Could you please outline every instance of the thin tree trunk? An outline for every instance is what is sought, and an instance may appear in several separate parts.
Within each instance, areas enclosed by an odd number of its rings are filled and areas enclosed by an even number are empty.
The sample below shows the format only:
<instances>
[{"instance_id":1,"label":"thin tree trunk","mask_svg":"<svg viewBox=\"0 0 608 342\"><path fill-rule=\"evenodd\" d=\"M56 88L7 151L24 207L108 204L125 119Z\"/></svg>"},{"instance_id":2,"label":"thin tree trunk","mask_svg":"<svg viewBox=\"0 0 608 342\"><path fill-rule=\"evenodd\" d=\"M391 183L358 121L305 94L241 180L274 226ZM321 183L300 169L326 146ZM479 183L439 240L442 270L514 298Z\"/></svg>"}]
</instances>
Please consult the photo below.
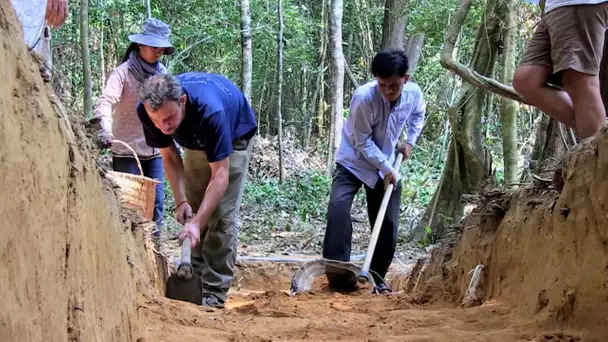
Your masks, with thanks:
<instances>
[{"instance_id":1,"label":"thin tree trunk","mask_svg":"<svg viewBox=\"0 0 608 342\"><path fill-rule=\"evenodd\" d=\"M408 18L406 11L407 2L404 0L385 0L384 19L382 33L382 37L381 50L388 48L395 48L404 49L405 45L405 34Z\"/></svg>"},{"instance_id":2,"label":"thin tree trunk","mask_svg":"<svg viewBox=\"0 0 608 342\"><path fill-rule=\"evenodd\" d=\"M103 0L100 0L99 4L100 10L100 50L99 48L100 54L100 62L101 72L100 85L100 89L103 89L106 79L105 63L104 50L104 13L105 13Z\"/></svg>"},{"instance_id":3,"label":"thin tree trunk","mask_svg":"<svg viewBox=\"0 0 608 342\"><path fill-rule=\"evenodd\" d=\"M308 112L308 66L304 63L301 69L302 70L301 75L301 84L300 91L301 89L300 104L300 114L303 121L303 125L304 133L302 136L301 145L304 148L306 148L307 135L306 130L308 127L308 120L306 120Z\"/></svg>"},{"instance_id":4,"label":"thin tree trunk","mask_svg":"<svg viewBox=\"0 0 608 342\"><path fill-rule=\"evenodd\" d=\"M307 127L305 144L304 148L307 149L310 145L312 133L313 126L315 118L317 100L321 92L322 83L319 87L320 79L321 81L321 77L319 74L317 77L317 87L316 87L312 97L310 113L308 123L308 127Z\"/></svg>"},{"instance_id":5,"label":"thin tree trunk","mask_svg":"<svg viewBox=\"0 0 608 342\"><path fill-rule=\"evenodd\" d=\"M348 64L348 63L345 59L344 63L344 67L347 74L350 80L353 87L355 88L359 87L359 84L356 78Z\"/></svg>"},{"instance_id":6,"label":"thin tree trunk","mask_svg":"<svg viewBox=\"0 0 608 342\"><path fill-rule=\"evenodd\" d=\"M520 177L519 173L518 164L517 123L518 103L512 99L501 97L500 99L501 103L500 110L503 141L504 179L506 187L513 187L518 181ZM504 84L512 83L515 66L515 37L516 31L512 28L516 27L517 2L514 0L507 0L507 5L511 10L506 15L503 33L503 45L504 43L502 72L500 82Z\"/></svg>"},{"instance_id":7,"label":"thin tree trunk","mask_svg":"<svg viewBox=\"0 0 608 342\"><path fill-rule=\"evenodd\" d=\"M91 67L90 59L89 38L88 10L89 6L88 0L82 0L81 3L80 24L81 48L83 64L84 96L84 110L85 118L89 119L92 115L92 90Z\"/></svg>"},{"instance_id":8,"label":"thin tree trunk","mask_svg":"<svg viewBox=\"0 0 608 342\"><path fill-rule=\"evenodd\" d=\"M362 56L366 63L370 62L373 54L374 48L373 40L372 36L372 32L367 13L368 7L366 1L368 0L355 0L356 10L361 15L357 15L360 33L361 33L363 40L362 48L363 46Z\"/></svg>"},{"instance_id":9,"label":"thin tree trunk","mask_svg":"<svg viewBox=\"0 0 608 342\"><path fill-rule=\"evenodd\" d=\"M249 102L251 101L251 92L252 70L252 44L251 21L251 17L249 0L241 0L241 20L242 54L242 67L241 86L244 94Z\"/></svg>"},{"instance_id":10,"label":"thin tree trunk","mask_svg":"<svg viewBox=\"0 0 608 342\"><path fill-rule=\"evenodd\" d=\"M331 23L330 27L331 33L331 73L332 77L331 82L331 115L330 146L327 167L328 176L332 175L336 152L341 142L341 133L343 125L344 113L343 102L344 98L343 94L344 88L344 57L342 47L342 28L343 6L342 0L331 0L331 12L330 10Z\"/></svg>"},{"instance_id":11,"label":"thin tree trunk","mask_svg":"<svg viewBox=\"0 0 608 342\"><path fill-rule=\"evenodd\" d=\"M475 193L484 180L491 174L491 156L488 150L483 147L480 130L482 113L486 104L487 94L469 83L465 83L462 88L458 100L448 111L451 127L453 132L446 163L440 183L432 201L419 225L415 228L414 239L419 240L424 237L427 222L435 234L442 236L447 226L459 222L462 216L464 206L461 202L462 195ZM477 33L475 46L471 66L475 73L488 76L492 75L497 55L496 47L499 38L500 24L508 9L501 0L488 0L482 24ZM446 41L450 36L454 31L450 31L446 36Z\"/></svg>"},{"instance_id":12,"label":"thin tree trunk","mask_svg":"<svg viewBox=\"0 0 608 342\"><path fill-rule=\"evenodd\" d=\"M328 22L328 0L322 0L322 17L321 40L321 63L320 67L321 71L318 86L320 87L319 92L317 112L317 130L319 137L324 136L325 131L324 127L325 119L326 104L325 99L325 87L324 74L326 57L327 53L328 37L327 38L328 32L327 26Z\"/></svg>"},{"instance_id":13,"label":"thin tree trunk","mask_svg":"<svg viewBox=\"0 0 608 342\"><path fill-rule=\"evenodd\" d=\"M353 50L354 34L352 28L349 33L347 42L346 61L348 62L352 61L352 55L354 48Z\"/></svg>"},{"instance_id":14,"label":"thin tree trunk","mask_svg":"<svg viewBox=\"0 0 608 342\"><path fill-rule=\"evenodd\" d=\"M520 182L527 182L532 180L532 174L533 168L536 164L532 159L536 149L537 149L537 141L541 135L546 134L547 124L550 118L542 113L536 107L533 112L536 113L536 117L532 122L530 129L527 133L527 137L519 150L518 154L521 158L518 162L518 167L521 167L522 171ZM543 129L540 128L542 125Z\"/></svg>"},{"instance_id":15,"label":"thin tree trunk","mask_svg":"<svg viewBox=\"0 0 608 342\"><path fill-rule=\"evenodd\" d=\"M150 18L152 17L151 13L151 9L150 0L146 0L147 17Z\"/></svg>"},{"instance_id":16,"label":"thin tree trunk","mask_svg":"<svg viewBox=\"0 0 608 342\"><path fill-rule=\"evenodd\" d=\"M562 136L560 131L559 122L545 115L543 115L541 124L538 129L535 143L531 158L531 168L534 175L541 178L551 180L554 174L556 169L559 169L561 162L566 155L567 149L562 140Z\"/></svg>"},{"instance_id":17,"label":"thin tree trunk","mask_svg":"<svg viewBox=\"0 0 608 342\"><path fill-rule=\"evenodd\" d=\"M425 37L425 33L417 33L408 39L407 43L406 52L408 58L409 66L409 73L411 77L414 73L416 68L422 54L422 50L424 43Z\"/></svg>"},{"instance_id":18,"label":"thin tree trunk","mask_svg":"<svg viewBox=\"0 0 608 342\"><path fill-rule=\"evenodd\" d=\"M267 107L269 106L264 106L264 98L266 95L267 89L268 71L270 68L270 64L268 56L268 51L266 51L265 54L266 65L264 69L264 81L260 92L258 96L259 96L259 101L257 109L258 115L258 123L261 127L262 122L261 119L261 113L264 112L268 113L269 109Z\"/></svg>"},{"instance_id":19,"label":"thin tree trunk","mask_svg":"<svg viewBox=\"0 0 608 342\"><path fill-rule=\"evenodd\" d=\"M277 86L277 111L279 151L279 182L282 183L284 179L284 169L283 152L282 119L281 107L282 97L283 69L283 35L284 27L282 6L282 0L278 0L278 6L277 11L278 13L279 27L277 39L277 79L278 77Z\"/></svg>"}]
</instances>

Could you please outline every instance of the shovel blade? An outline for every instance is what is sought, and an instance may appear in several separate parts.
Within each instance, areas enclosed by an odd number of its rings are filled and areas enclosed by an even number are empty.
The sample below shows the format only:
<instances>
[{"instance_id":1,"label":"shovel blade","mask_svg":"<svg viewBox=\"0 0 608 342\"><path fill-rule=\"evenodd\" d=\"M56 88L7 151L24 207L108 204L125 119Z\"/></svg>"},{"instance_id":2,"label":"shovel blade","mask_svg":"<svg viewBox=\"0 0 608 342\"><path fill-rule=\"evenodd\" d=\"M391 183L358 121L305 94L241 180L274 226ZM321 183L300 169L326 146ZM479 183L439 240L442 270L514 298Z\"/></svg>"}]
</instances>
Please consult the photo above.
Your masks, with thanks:
<instances>
[{"instance_id":1,"label":"shovel blade","mask_svg":"<svg viewBox=\"0 0 608 342\"><path fill-rule=\"evenodd\" d=\"M324 274L329 270L333 272L338 271L341 273L351 273L356 279L360 273L360 268L353 264L347 262L327 259L318 259L305 263L302 267L297 270L292 278L290 291L292 296L298 293L306 292L311 290L314 279ZM369 277L371 279L367 279L372 287L375 286L373 278Z\"/></svg>"},{"instance_id":2,"label":"shovel blade","mask_svg":"<svg viewBox=\"0 0 608 342\"><path fill-rule=\"evenodd\" d=\"M167 279L165 296L171 299L178 300L195 304L200 305L202 304L202 294L203 288L202 279L198 276L194 275L189 279L184 278L174 274Z\"/></svg>"}]
</instances>

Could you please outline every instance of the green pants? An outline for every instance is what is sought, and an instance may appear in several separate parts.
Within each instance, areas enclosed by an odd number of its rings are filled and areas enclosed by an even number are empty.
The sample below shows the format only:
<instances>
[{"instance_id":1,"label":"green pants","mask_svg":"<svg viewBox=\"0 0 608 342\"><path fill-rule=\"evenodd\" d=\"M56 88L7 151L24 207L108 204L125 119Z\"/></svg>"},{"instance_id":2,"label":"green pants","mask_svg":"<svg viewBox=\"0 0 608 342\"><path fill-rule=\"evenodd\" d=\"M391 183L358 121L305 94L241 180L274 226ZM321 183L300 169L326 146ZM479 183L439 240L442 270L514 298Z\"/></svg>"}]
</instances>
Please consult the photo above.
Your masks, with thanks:
<instances>
[{"instance_id":1,"label":"green pants","mask_svg":"<svg viewBox=\"0 0 608 342\"><path fill-rule=\"evenodd\" d=\"M247 143L240 141L233 144L234 151L229 158L229 183L226 191L218 206L211 216L206 228L202 230L199 244L192 251L192 263L195 274L202 276L203 286L203 295L212 294L225 301L234 276L234 266L237 254L239 210L250 158L252 142ZM208 160L205 152L185 149L184 167L185 171L185 189L188 202L195 212L200 207L209 183L211 172Z\"/></svg>"}]
</instances>

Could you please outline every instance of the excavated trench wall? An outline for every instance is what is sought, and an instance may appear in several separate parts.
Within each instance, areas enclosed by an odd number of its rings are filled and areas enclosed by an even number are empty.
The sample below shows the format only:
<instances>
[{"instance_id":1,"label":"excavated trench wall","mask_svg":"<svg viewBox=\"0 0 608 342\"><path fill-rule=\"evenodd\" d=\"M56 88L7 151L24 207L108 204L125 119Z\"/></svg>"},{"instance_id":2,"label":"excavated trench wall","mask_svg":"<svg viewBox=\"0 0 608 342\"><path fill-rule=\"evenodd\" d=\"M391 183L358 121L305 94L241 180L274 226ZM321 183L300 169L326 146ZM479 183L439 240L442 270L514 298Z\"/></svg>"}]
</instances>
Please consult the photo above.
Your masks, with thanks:
<instances>
[{"instance_id":1,"label":"excavated trench wall","mask_svg":"<svg viewBox=\"0 0 608 342\"><path fill-rule=\"evenodd\" d=\"M511 195L509 209L503 216L492 213L504 198L488 203L482 209L474 211L464 223L462 233L454 240L445 242L435 250L427 265L421 264L416 267L409 282L409 290L415 288L422 300L446 299L454 303L463 303L470 280L468 272L478 265L484 265L479 289L481 294L479 304L492 300L505 302L522 311L523 315L535 316L541 324L551 328L581 328L604 340L608 340L608 130L604 128L598 136L577 146L567 157L563 173L565 184L560 194L552 188L527 187Z\"/></svg>"},{"instance_id":2,"label":"excavated trench wall","mask_svg":"<svg viewBox=\"0 0 608 342\"><path fill-rule=\"evenodd\" d=\"M23 42L21 30L9 1L1 1L0 7L0 129L0 212L3 222L0 226L0 334L3 341L129 341L139 338L136 307L139 291L153 291L147 251L143 247L142 231L133 234L120 219L119 207L111 187L104 186L98 173L91 165L82 134L51 102L51 96Z\"/></svg>"}]
</instances>

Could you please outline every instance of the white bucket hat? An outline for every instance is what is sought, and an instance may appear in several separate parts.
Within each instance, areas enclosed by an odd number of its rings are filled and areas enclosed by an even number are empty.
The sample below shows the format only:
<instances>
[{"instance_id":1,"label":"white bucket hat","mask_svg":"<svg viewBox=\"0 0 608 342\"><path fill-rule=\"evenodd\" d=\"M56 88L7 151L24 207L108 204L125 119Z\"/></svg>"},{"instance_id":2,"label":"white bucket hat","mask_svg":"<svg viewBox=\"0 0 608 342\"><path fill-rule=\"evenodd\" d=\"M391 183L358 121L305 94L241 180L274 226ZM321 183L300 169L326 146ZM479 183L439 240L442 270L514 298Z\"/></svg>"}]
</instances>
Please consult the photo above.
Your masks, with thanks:
<instances>
[{"instance_id":1,"label":"white bucket hat","mask_svg":"<svg viewBox=\"0 0 608 342\"><path fill-rule=\"evenodd\" d=\"M170 42L169 38L171 31L169 26L160 20L155 18L149 18L144 23L142 27L142 32L128 36L129 40L132 42L148 46L165 48L164 54L171 55L175 52L175 49Z\"/></svg>"}]
</instances>

